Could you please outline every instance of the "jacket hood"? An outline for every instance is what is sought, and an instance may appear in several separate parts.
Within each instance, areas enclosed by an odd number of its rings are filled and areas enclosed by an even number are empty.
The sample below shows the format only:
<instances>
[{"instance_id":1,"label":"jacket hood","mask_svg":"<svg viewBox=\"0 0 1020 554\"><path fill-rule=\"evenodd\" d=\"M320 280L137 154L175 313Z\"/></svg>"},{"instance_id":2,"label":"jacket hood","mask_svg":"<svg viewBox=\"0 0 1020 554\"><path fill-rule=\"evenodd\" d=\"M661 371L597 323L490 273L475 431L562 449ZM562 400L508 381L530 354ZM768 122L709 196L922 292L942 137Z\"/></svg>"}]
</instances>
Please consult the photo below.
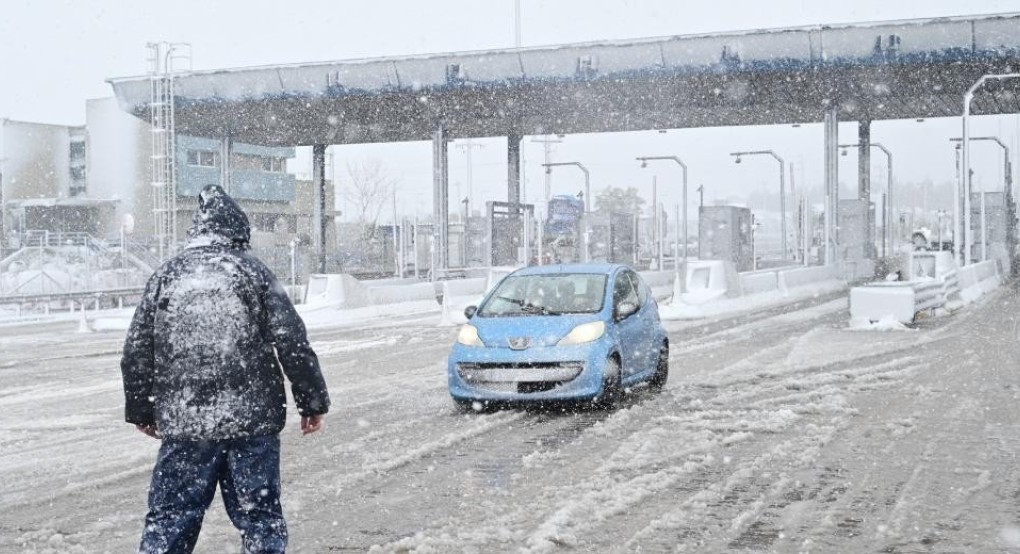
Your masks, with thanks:
<instances>
[{"instance_id":1,"label":"jacket hood","mask_svg":"<svg viewBox=\"0 0 1020 554\"><path fill-rule=\"evenodd\" d=\"M192 217L193 225L188 231L188 236L193 244L206 240L211 244L231 245L236 247L247 248L250 240L250 225L247 216L234 199L227 194L220 185L207 185L198 195L198 208Z\"/></svg>"}]
</instances>

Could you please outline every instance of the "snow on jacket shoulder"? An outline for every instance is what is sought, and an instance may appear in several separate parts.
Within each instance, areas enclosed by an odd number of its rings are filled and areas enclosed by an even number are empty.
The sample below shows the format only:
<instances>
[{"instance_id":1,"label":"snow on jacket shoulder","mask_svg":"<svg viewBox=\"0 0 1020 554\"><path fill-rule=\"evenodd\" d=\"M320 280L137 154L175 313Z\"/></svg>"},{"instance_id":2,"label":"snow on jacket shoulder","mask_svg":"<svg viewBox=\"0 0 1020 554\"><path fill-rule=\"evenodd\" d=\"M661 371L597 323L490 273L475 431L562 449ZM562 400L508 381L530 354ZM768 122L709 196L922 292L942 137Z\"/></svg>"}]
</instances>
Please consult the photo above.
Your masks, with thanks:
<instances>
[{"instance_id":1,"label":"snow on jacket shoulder","mask_svg":"<svg viewBox=\"0 0 1020 554\"><path fill-rule=\"evenodd\" d=\"M264 264L229 241L212 240L187 249L161 266L148 282L128 332L121 364L126 398L125 419L133 424L156 424L163 436L187 440L214 440L279 433L284 428L286 409L284 374L291 383L293 397L301 415L325 414L331 404L316 356L308 343L305 327L280 284Z\"/></svg>"}]
</instances>

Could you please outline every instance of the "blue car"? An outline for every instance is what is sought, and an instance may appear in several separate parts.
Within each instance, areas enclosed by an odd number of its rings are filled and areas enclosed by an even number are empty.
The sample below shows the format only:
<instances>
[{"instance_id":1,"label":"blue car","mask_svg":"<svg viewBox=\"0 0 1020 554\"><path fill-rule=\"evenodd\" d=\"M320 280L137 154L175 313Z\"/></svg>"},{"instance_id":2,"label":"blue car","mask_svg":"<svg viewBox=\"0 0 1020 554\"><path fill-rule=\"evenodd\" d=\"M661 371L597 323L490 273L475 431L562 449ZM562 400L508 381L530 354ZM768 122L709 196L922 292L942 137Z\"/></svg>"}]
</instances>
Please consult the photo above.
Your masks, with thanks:
<instances>
[{"instance_id":1,"label":"blue car","mask_svg":"<svg viewBox=\"0 0 1020 554\"><path fill-rule=\"evenodd\" d=\"M573 264L537 266L520 269L507 276L487 295L478 307L470 306L464 311L469 321L461 329L448 361L449 392L461 407L506 403L551 403L563 401L591 402L600 406L614 406L626 388L646 381L653 389L662 389L668 378L669 341L650 290L638 274L627 266L615 264Z\"/></svg>"}]
</instances>

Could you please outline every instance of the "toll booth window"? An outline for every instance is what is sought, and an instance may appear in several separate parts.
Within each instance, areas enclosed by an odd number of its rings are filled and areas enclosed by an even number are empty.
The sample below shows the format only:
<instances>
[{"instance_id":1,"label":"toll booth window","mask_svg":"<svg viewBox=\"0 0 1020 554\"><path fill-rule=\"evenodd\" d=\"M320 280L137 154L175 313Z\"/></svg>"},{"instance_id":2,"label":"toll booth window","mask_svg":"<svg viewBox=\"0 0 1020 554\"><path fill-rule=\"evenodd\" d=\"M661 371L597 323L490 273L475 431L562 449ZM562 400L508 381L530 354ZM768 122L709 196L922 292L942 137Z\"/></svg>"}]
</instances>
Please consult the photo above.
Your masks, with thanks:
<instances>
[{"instance_id":1,"label":"toll booth window","mask_svg":"<svg viewBox=\"0 0 1020 554\"><path fill-rule=\"evenodd\" d=\"M266 157L268 158L262 158L262 168L264 172L282 173L286 171L286 158Z\"/></svg>"},{"instance_id":2,"label":"toll booth window","mask_svg":"<svg viewBox=\"0 0 1020 554\"><path fill-rule=\"evenodd\" d=\"M186 156L187 164L190 166L207 167L216 167L217 157L216 153L212 151L188 150Z\"/></svg>"}]
</instances>

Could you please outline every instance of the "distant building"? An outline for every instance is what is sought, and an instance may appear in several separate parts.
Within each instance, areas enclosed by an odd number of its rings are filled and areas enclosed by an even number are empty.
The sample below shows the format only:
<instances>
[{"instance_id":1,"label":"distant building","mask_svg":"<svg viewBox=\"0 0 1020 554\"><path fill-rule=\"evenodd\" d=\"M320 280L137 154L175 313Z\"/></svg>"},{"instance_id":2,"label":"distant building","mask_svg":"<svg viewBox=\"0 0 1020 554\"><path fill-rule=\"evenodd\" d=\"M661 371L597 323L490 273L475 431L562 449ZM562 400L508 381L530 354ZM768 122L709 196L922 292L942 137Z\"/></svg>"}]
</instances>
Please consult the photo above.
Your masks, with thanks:
<instances>
[{"instance_id":1,"label":"distant building","mask_svg":"<svg viewBox=\"0 0 1020 554\"><path fill-rule=\"evenodd\" d=\"M8 238L29 229L46 229L56 231L79 231L95 232L100 228L102 216L111 214L113 207L110 201L88 195L86 173L87 164L86 133L84 126L68 126L0 119L0 198L2 205L0 212L0 236Z\"/></svg>"},{"instance_id":2,"label":"distant building","mask_svg":"<svg viewBox=\"0 0 1020 554\"><path fill-rule=\"evenodd\" d=\"M152 243L154 232L154 195L151 183L152 133L149 124L120 110L113 97L86 101L86 126L67 126L0 120L0 192L3 202L1 226L7 249L17 244L17 236L29 231L85 232L99 239L118 241L122 226L130 230L129 240L146 246ZM179 134L176 139L177 242L184 241L197 203L196 195L206 184L221 183L248 213L252 226L253 249L279 273L289 273L291 240L307 246L312 242L313 189L310 182L300 182L286 171L287 160L295 156L295 148L268 147L236 143L232 145L229 176L224 184L221 142ZM332 234L332 198L326 198L328 228ZM299 261L298 273L306 274L308 261ZM327 236L327 244L334 243L333 236Z\"/></svg>"}]
</instances>

